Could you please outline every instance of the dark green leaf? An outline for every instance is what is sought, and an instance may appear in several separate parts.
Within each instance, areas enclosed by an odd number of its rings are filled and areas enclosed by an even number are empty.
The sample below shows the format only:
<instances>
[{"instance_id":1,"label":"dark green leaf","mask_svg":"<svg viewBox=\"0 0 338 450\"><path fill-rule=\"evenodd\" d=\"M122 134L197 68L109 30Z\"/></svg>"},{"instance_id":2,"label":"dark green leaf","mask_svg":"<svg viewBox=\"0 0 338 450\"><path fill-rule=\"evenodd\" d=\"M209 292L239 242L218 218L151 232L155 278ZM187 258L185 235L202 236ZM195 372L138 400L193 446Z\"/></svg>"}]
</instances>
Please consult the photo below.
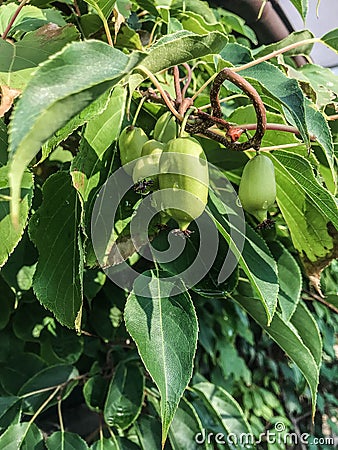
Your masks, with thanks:
<instances>
[{"instance_id":1,"label":"dark green leaf","mask_svg":"<svg viewBox=\"0 0 338 450\"><path fill-rule=\"evenodd\" d=\"M263 240L251 227L247 226L245 234L239 229L233 229L233 225L229 223L226 216L227 210L221 200L212 193L210 193L208 205L212 214L212 218L219 232L227 242L238 261L240 266L244 271L261 301L266 312L267 324L271 321L277 305L278 283L277 266L267 246ZM239 249L237 245L230 233L230 229L236 235L238 242L244 242L243 249Z\"/></svg>"},{"instance_id":2,"label":"dark green leaf","mask_svg":"<svg viewBox=\"0 0 338 450\"><path fill-rule=\"evenodd\" d=\"M15 303L15 299L14 294L0 274L0 303L1 307L0 324L0 330L4 329L7 325L10 319L11 314L14 309Z\"/></svg>"},{"instance_id":3,"label":"dark green leaf","mask_svg":"<svg viewBox=\"0 0 338 450\"><path fill-rule=\"evenodd\" d=\"M295 326L298 320L291 324L284 321L278 312L275 315L269 327L264 321L264 311L260 302L256 299L237 295L233 297L254 319L270 336L289 356L295 363L303 374L310 387L312 399L312 411L314 415L315 410L317 390L319 379L319 368L315 358L318 354L317 352L318 334L315 330L311 342L311 346L307 347L311 338L308 338L304 343L301 337L301 329L299 333ZM308 316L304 314L302 328L307 327L313 328L313 321Z\"/></svg>"},{"instance_id":4,"label":"dark green leaf","mask_svg":"<svg viewBox=\"0 0 338 450\"><path fill-rule=\"evenodd\" d=\"M18 420L20 416L21 408L21 399L17 397L13 396L6 397L0 397L0 431L7 429L11 424L15 424Z\"/></svg>"},{"instance_id":5,"label":"dark green leaf","mask_svg":"<svg viewBox=\"0 0 338 450\"><path fill-rule=\"evenodd\" d=\"M157 417L150 416L145 414L141 414L137 420L134 425L136 429L136 431L142 450L153 450L161 448L161 426L160 422Z\"/></svg>"},{"instance_id":6,"label":"dark green leaf","mask_svg":"<svg viewBox=\"0 0 338 450\"><path fill-rule=\"evenodd\" d=\"M55 365L44 369L37 373L25 383L22 386L18 393L19 396L24 398L24 412L31 414L37 411L37 410L51 395L62 384L68 385L62 390L62 397L65 398L72 388L75 386L76 382L72 380L79 375L77 369L69 365ZM55 397L47 404L49 406L57 401ZM42 391L42 392L32 394L36 391Z\"/></svg>"},{"instance_id":7,"label":"dark green leaf","mask_svg":"<svg viewBox=\"0 0 338 450\"><path fill-rule=\"evenodd\" d=\"M83 337L77 335L74 330L70 330L63 327L62 328L57 322L53 333L45 333L40 337L41 349L41 356L50 364L58 364L62 363L73 364L77 362L83 351Z\"/></svg>"},{"instance_id":8,"label":"dark green leaf","mask_svg":"<svg viewBox=\"0 0 338 450\"><path fill-rule=\"evenodd\" d=\"M110 426L114 426L122 429L126 429L135 421L141 410L144 396L144 391L145 383L144 376L138 365L134 363L120 363L118 366L110 383L109 388L104 407L104 416L106 423Z\"/></svg>"},{"instance_id":9,"label":"dark green leaf","mask_svg":"<svg viewBox=\"0 0 338 450\"><path fill-rule=\"evenodd\" d=\"M1 369L0 382L3 388L11 395L16 395L24 384L37 373L46 368L46 364L38 355L31 353L18 353L10 357L6 363L6 365Z\"/></svg>"},{"instance_id":10,"label":"dark green leaf","mask_svg":"<svg viewBox=\"0 0 338 450\"><path fill-rule=\"evenodd\" d=\"M56 431L46 439L46 445L48 450L89 450L89 449L86 443L78 434L72 433L65 431Z\"/></svg>"},{"instance_id":11,"label":"dark green leaf","mask_svg":"<svg viewBox=\"0 0 338 450\"><path fill-rule=\"evenodd\" d=\"M5 330L0 331L0 362L7 362L11 355L23 352L23 348L25 343L16 338L16 337L13 333L9 333L7 329L3 329Z\"/></svg>"},{"instance_id":12,"label":"dark green leaf","mask_svg":"<svg viewBox=\"0 0 338 450\"><path fill-rule=\"evenodd\" d=\"M40 302L47 308L53 312L60 323L71 328L80 328L82 307L82 258L80 248L81 244L79 236L80 206L76 191L71 184L71 177L66 172L60 172L48 178L43 188L44 199L41 206L31 219L29 229L31 238L39 250L39 259L34 277L33 288ZM65 247L65 238L68 243Z\"/></svg>"},{"instance_id":13,"label":"dark green leaf","mask_svg":"<svg viewBox=\"0 0 338 450\"><path fill-rule=\"evenodd\" d=\"M108 389L108 380L104 378L100 375L96 375L89 378L86 382L83 388L83 393L87 406L93 411L98 412L103 411Z\"/></svg>"},{"instance_id":14,"label":"dark green leaf","mask_svg":"<svg viewBox=\"0 0 338 450\"><path fill-rule=\"evenodd\" d=\"M8 140L7 127L5 123L4 122L3 118L0 118L0 167L4 166L7 164L8 156L7 150L8 146Z\"/></svg>"},{"instance_id":15,"label":"dark green leaf","mask_svg":"<svg viewBox=\"0 0 338 450\"><path fill-rule=\"evenodd\" d=\"M26 171L23 174L21 186L21 199L18 227L13 226L10 216L10 203L9 198L10 194L9 183L9 167L7 166L0 167L0 240L1 244L0 249L0 267L4 265L22 237L23 232L28 220L28 216L32 201L33 193L33 178L32 174Z\"/></svg>"}]
</instances>

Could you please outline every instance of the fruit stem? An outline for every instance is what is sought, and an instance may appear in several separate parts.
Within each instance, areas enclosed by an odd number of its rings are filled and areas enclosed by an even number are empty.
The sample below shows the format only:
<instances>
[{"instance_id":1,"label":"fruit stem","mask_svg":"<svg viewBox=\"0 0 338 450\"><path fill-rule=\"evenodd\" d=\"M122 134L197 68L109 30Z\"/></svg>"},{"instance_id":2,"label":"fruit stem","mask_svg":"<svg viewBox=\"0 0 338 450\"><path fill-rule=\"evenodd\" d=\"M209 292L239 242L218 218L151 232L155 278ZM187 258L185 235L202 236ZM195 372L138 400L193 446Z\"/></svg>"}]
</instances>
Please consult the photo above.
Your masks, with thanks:
<instances>
[{"instance_id":1,"label":"fruit stem","mask_svg":"<svg viewBox=\"0 0 338 450\"><path fill-rule=\"evenodd\" d=\"M184 135L186 125L190 115L196 108L194 107L190 107L192 108L189 108L185 115L181 124L180 133L179 132L179 137L183 137Z\"/></svg>"},{"instance_id":2,"label":"fruit stem","mask_svg":"<svg viewBox=\"0 0 338 450\"><path fill-rule=\"evenodd\" d=\"M165 92L161 85L153 73L143 65L138 65L137 69L144 73L152 82L156 87L161 95L165 103L174 116L180 120L181 121L183 120L183 116L177 112L177 111Z\"/></svg>"},{"instance_id":3,"label":"fruit stem","mask_svg":"<svg viewBox=\"0 0 338 450\"><path fill-rule=\"evenodd\" d=\"M137 108L131 125L134 127L136 124L136 122L142 107L144 102L146 101L146 96L142 97L139 103Z\"/></svg>"}]
</instances>

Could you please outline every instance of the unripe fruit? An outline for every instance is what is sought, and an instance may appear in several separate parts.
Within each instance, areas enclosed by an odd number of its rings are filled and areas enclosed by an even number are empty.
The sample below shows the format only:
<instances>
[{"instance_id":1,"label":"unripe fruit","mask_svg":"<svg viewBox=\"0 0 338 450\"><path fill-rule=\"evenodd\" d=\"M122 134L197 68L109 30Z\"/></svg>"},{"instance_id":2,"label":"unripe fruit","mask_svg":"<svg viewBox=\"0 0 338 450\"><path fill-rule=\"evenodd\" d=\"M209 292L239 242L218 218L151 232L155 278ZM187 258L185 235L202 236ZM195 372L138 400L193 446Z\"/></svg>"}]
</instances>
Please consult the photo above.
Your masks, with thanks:
<instances>
[{"instance_id":1,"label":"unripe fruit","mask_svg":"<svg viewBox=\"0 0 338 450\"><path fill-rule=\"evenodd\" d=\"M136 127L132 126L127 126L121 133L119 139L119 143L121 164L124 166L134 160L140 157L143 145L148 141L148 137L141 128ZM131 164L130 166L124 167L127 173L131 176L133 168Z\"/></svg>"},{"instance_id":2,"label":"unripe fruit","mask_svg":"<svg viewBox=\"0 0 338 450\"><path fill-rule=\"evenodd\" d=\"M159 167L160 174L159 177L161 208L177 222L181 231L186 231L191 221L199 217L203 212L207 203L208 195L209 177L207 160L202 147L197 140L189 137L182 137L172 140L166 145L160 158Z\"/></svg>"},{"instance_id":3,"label":"unripe fruit","mask_svg":"<svg viewBox=\"0 0 338 450\"><path fill-rule=\"evenodd\" d=\"M141 154L142 158L137 161L134 168L133 173L133 179L134 183L138 182L145 179L150 178L153 182L151 190L158 189L158 184L159 162L160 157L164 148L164 144L155 140L149 140L143 145Z\"/></svg>"},{"instance_id":4,"label":"unripe fruit","mask_svg":"<svg viewBox=\"0 0 338 450\"><path fill-rule=\"evenodd\" d=\"M267 219L267 209L276 201L276 186L274 168L272 161L266 156L262 154L258 154L248 162L244 168L239 187L239 198L244 209L248 212L252 214L261 222Z\"/></svg>"},{"instance_id":5,"label":"unripe fruit","mask_svg":"<svg viewBox=\"0 0 338 450\"><path fill-rule=\"evenodd\" d=\"M161 116L157 121L154 128L154 139L164 143L168 143L171 139L175 139L177 135L178 128L175 117L168 111Z\"/></svg>"}]
</instances>

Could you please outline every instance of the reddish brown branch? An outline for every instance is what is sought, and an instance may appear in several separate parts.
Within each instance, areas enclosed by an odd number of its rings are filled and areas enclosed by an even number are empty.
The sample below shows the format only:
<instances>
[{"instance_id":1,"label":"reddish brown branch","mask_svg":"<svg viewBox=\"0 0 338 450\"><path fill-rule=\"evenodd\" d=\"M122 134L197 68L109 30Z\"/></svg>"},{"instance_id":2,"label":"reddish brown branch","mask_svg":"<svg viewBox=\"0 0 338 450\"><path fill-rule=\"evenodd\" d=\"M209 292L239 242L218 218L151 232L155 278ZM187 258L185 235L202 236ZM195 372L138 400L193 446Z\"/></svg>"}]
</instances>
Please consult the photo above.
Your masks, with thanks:
<instances>
[{"instance_id":1,"label":"reddish brown branch","mask_svg":"<svg viewBox=\"0 0 338 450\"><path fill-rule=\"evenodd\" d=\"M181 105L183 96L182 97L182 92L180 84L180 79L178 66L174 66L173 68L174 82L176 98L176 102L175 100L176 105Z\"/></svg>"},{"instance_id":2,"label":"reddish brown branch","mask_svg":"<svg viewBox=\"0 0 338 450\"><path fill-rule=\"evenodd\" d=\"M266 130L272 130L277 131L288 132L293 133L299 135L300 131L295 127L289 125L274 123L267 123L266 126ZM255 130L257 126L257 124L246 124L241 125L241 129L249 131L250 130ZM310 139L314 141L316 140L316 136L312 135L309 135Z\"/></svg>"},{"instance_id":3,"label":"reddish brown branch","mask_svg":"<svg viewBox=\"0 0 338 450\"><path fill-rule=\"evenodd\" d=\"M4 40L6 40L9 32L11 29L17 17L21 11L22 9L30 0L22 0L20 4L10 20L6 28L3 33L1 38Z\"/></svg>"},{"instance_id":4,"label":"reddish brown branch","mask_svg":"<svg viewBox=\"0 0 338 450\"><path fill-rule=\"evenodd\" d=\"M185 97L186 93L189 86L191 82L192 78L192 70L190 66L186 63L185 63L182 65L186 68L187 72L187 79L184 85L182 91L182 95L184 99Z\"/></svg>"}]
</instances>

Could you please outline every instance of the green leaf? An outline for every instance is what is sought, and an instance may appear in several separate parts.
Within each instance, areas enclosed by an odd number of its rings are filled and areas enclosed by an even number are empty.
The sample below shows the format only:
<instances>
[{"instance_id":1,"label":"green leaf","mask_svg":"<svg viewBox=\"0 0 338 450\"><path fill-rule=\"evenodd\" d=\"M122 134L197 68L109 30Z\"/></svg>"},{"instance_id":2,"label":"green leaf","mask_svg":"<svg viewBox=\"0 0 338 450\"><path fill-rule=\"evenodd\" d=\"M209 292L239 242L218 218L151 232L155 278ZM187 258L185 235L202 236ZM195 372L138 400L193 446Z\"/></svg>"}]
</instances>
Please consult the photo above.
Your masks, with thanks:
<instances>
[{"instance_id":1,"label":"green leaf","mask_svg":"<svg viewBox=\"0 0 338 450\"><path fill-rule=\"evenodd\" d=\"M162 443L165 442L170 424L172 421L179 402L188 384L192 374L193 362L196 349L198 326L195 310L189 295L186 291L172 297L172 290L176 287L171 283L160 283L154 272L146 272L135 280L135 286L138 292L144 292L144 296L136 295L132 292L128 297L125 309L125 322L128 331L136 343L140 355L145 366L159 389L161 396ZM165 272L160 272L160 276L165 276Z\"/></svg>"},{"instance_id":2,"label":"green leaf","mask_svg":"<svg viewBox=\"0 0 338 450\"><path fill-rule=\"evenodd\" d=\"M108 19L112 12L114 8L116 1L117 0L84 0L95 9L97 13L101 18L102 19Z\"/></svg>"},{"instance_id":3,"label":"green leaf","mask_svg":"<svg viewBox=\"0 0 338 450\"><path fill-rule=\"evenodd\" d=\"M39 258L33 282L33 288L40 302L53 313L60 323L69 327L79 329L81 325L83 277L83 257L80 250L82 244L79 237L80 207L77 194L71 183L71 177L65 172L59 172L48 178L43 187L43 201L40 207L31 219L29 228L30 236L39 251ZM60 239L60 235L67 239L66 246L64 238Z\"/></svg>"},{"instance_id":4,"label":"green leaf","mask_svg":"<svg viewBox=\"0 0 338 450\"><path fill-rule=\"evenodd\" d=\"M103 154L108 147L115 141L116 141L120 133L123 118L125 111L127 91L123 86L116 86L109 99L105 110L100 114L98 114L90 120L89 120L84 133L84 136L88 143L95 151L99 159L102 159Z\"/></svg>"},{"instance_id":5,"label":"green leaf","mask_svg":"<svg viewBox=\"0 0 338 450\"><path fill-rule=\"evenodd\" d=\"M108 389L108 380L104 378L100 375L96 375L89 378L86 382L83 388L83 394L87 405L92 411L99 412L103 411Z\"/></svg>"},{"instance_id":6,"label":"green leaf","mask_svg":"<svg viewBox=\"0 0 338 450\"><path fill-rule=\"evenodd\" d=\"M203 446L196 442L196 437L198 434L203 432L202 424L196 412L191 403L183 397L182 397L170 428L169 433L169 439L173 450L187 449L192 450L206 449L206 442Z\"/></svg>"},{"instance_id":7,"label":"green leaf","mask_svg":"<svg viewBox=\"0 0 338 450\"><path fill-rule=\"evenodd\" d=\"M4 330L0 331L0 362L7 362L11 355L19 352L23 352L24 342L16 338L16 337L13 333L9 333L5 328Z\"/></svg>"},{"instance_id":8,"label":"green leaf","mask_svg":"<svg viewBox=\"0 0 338 450\"><path fill-rule=\"evenodd\" d=\"M267 147L279 146L291 144L300 144L297 147L297 153L300 153L305 156L307 155L306 146L301 144L300 140L292 133L275 130L267 130L262 140L262 148ZM247 123L255 123L256 119L255 111L253 105L248 105L239 107L230 115L228 120L239 125ZM266 111L267 123L286 124L284 117L280 114L278 114ZM223 165L224 169L227 170L227 166ZM237 184L239 184L238 180Z\"/></svg>"},{"instance_id":9,"label":"green leaf","mask_svg":"<svg viewBox=\"0 0 338 450\"><path fill-rule=\"evenodd\" d=\"M138 50L142 51L143 47L141 39L138 33L134 30L125 24L121 24L120 30L119 31L116 37L116 42L115 46L119 48L125 49Z\"/></svg>"},{"instance_id":10,"label":"green leaf","mask_svg":"<svg viewBox=\"0 0 338 450\"><path fill-rule=\"evenodd\" d=\"M302 287L302 277L300 269L295 259L279 241L268 242L269 248L273 255L277 263L279 279L279 290L278 299L282 316L285 321L289 321L294 313L300 300L300 295Z\"/></svg>"},{"instance_id":11,"label":"green leaf","mask_svg":"<svg viewBox=\"0 0 338 450\"><path fill-rule=\"evenodd\" d=\"M19 280L20 280L20 284L24 279L19 279L26 268L31 272L36 263L37 255L36 249L28 237L28 233L25 232L22 237L18 244L5 265L1 268L1 272L2 276L8 285L15 294L20 296L21 288L19 285ZM30 280L26 279L27 283L25 287L30 283Z\"/></svg>"},{"instance_id":12,"label":"green leaf","mask_svg":"<svg viewBox=\"0 0 338 450\"><path fill-rule=\"evenodd\" d=\"M186 240L184 249L176 258L171 261L159 261L160 268L174 276L184 273L184 277L188 285L200 295L208 297L213 297L222 296L227 292L232 292L236 286L238 274L236 270L227 278L220 283L219 276L220 272L224 263L224 256L229 250L227 243L223 239L219 241L214 250L214 259L210 262L210 241L203 242L203 248L201 248L201 242L206 234L209 233L209 229L200 230L196 223L192 223L189 228L192 233L188 240ZM164 230L156 236L152 242L152 246L159 252L165 252L168 248L168 243L171 231L164 231ZM196 281L194 277L200 273L201 272L201 279ZM213 241L214 243L218 237L216 233Z\"/></svg>"},{"instance_id":13,"label":"green leaf","mask_svg":"<svg viewBox=\"0 0 338 450\"><path fill-rule=\"evenodd\" d=\"M244 36L250 40L253 44L257 45L258 41L255 32L250 27L246 25L245 20L241 17L229 11L219 9L217 12L221 15L222 21L225 26L229 29L229 33L233 31Z\"/></svg>"},{"instance_id":14,"label":"green leaf","mask_svg":"<svg viewBox=\"0 0 338 450\"><path fill-rule=\"evenodd\" d=\"M322 42L328 47L337 53L338 53L338 28L335 28L337 29L332 30L324 35L321 39L321 43Z\"/></svg>"},{"instance_id":15,"label":"green leaf","mask_svg":"<svg viewBox=\"0 0 338 450\"><path fill-rule=\"evenodd\" d=\"M28 303L22 302L19 306L18 310L13 318L13 330L16 336L23 341L32 342L36 343L44 326L53 321L54 323L54 318L50 317L50 313L45 310L39 302L35 301L32 303Z\"/></svg>"},{"instance_id":16,"label":"green leaf","mask_svg":"<svg viewBox=\"0 0 338 450\"><path fill-rule=\"evenodd\" d=\"M84 440L77 434L65 431L56 431L46 439L46 446L48 450L89 450L89 448Z\"/></svg>"},{"instance_id":17,"label":"green leaf","mask_svg":"<svg viewBox=\"0 0 338 450\"><path fill-rule=\"evenodd\" d=\"M310 350L318 367L321 367L323 348L323 344L317 322L304 303L305 302L300 302L297 306L296 310L291 319L291 322L295 327L298 331L301 338L304 343Z\"/></svg>"},{"instance_id":18,"label":"green leaf","mask_svg":"<svg viewBox=\"0 0 338 450\"><path fill-rule=\"evenodd\" d=\"M295 31L291 33L283 39L275 43L268 45L260 47L254 52L255 58L267 55L273 52L284 48L291 44L295 44L304 40L312 39L314 36L312 32L308 30L302 30L300 31ZM288 51L283 53L284 56L292 56L302 54L309 55L313 47L314 43L308 43L301 46L298 46Z\"/></svg>"},{"instance_id":19,"label":"green leaf","mask_svg":"<svg viewBox=\"0 0 338 450\"><path fill-rule=\"evenodd\" d=\"M170 35L165 36L158 40L150 49L148 54L143 61L142 65L152 72L155 73L167 68L198 58L211 54L218 54L227 43L228 39L224 34L217 32L211 32L205 35L195 34L186 30L182 30Z\"/></svg>"},{"instance_id":20,"label":"green leaf","mask_svg":"<svg viewBox=\"0 0 338 450\"><path fill-rule=\"evenodd\" d=\"M288 225L294 245L298 251L306 254L310 261L314 261L319 257L325 256L333 246L332 239L328 233L327 228L327 224L330 220L337 229L338 225L337 203L334 198L316 179L311 166L309 162L304 158L291 152L278 150L269 155L274 163L277 187L277 202Z\"/></svg>"},{"instance_id":21,"label":"green leaf","mask_svg":"<svg viewBox=\"0 0 338 450\"><path fill-rule=\"evenodd\" d=\"M338 96L338 76L333 73L331 69L322 67L318 65L309 63L296 69L288 66L288 72L292 77L302 81L310 83L316 94L316 103L317 107L321 108L333 102L336 96Z\"/></svg>"},{"instance_id":22,"label":"green leaf","mask_svg":"<svg viewBox=\"0 0 338 450\"><path fill-rule=\"evenodd\" d=\"M9 181L9 168L8 165L0 167L0 240L1 244L0 249L0 268L4 265L21 239L28 220L28 216L32 201L34 185L32 174L26 171L23 174L21 189L21 199L19 218L17 227L13 226L10 216L10 203L9 198L10 194Z\"/></svg>"},{"instance_id":23,"label":"green leaf","mask_svg":"<svg viewBox=\"0 0 338 450\"><path fill-rule=\"evenodd\" d=\"M21 404L22 400L18 397L14 396L9 396L7 397L0 397L0 431L6 430L11 424L15 424L18 420L20 416L21 408Z\"/></svg>"},{"instance_id":24,"label":"green leaf","mask_svg":"<svg viewBox=\"0 0 338 450\"><path fill-rule=\"evenodd\" d=\"M264 62L253 67L243 70L242 75L256 80L272 97L280 102L287 110L290 114L300 133L302 138L308 147L310 145L306 119L306 112L304 104L304 95L299 86L297 81L289 78L277 67L267 62Z\"/></svg>"},{"instance_id":25,"label":"green leaf","mask_svg":"<svg viewBox=\"0 0 338 450\"><path fill-rule=\"evenodd\" d=\"M1 306L0 325L0 330L4 329L7 325L10 320L11 315L14 309L15 303L15 297L13 292L5 281L0 274L0 302Z\"/></svg>"},{"instance_id":26,"label":"green leaf","mask_svg":"<svg viewBox=\"0 0 338 450\"><path fill-rule=\"evenodd\" d=\"M142 450L157 449L161 449L161 426L160 422L157 417L151 416L147 414L142 413L134 424L136 431L140 444ZM170 436L170 429L169 434Z\"/></svg>"},{"instance_id":27,"label":"green leaf","mask_svg":"<svg viewBox=\"0 0 338 450\"><path fill-rule=\"evenodd\" d=\"M106 423L110 426L114 426L123 430L129 427L136 419L140 413L142 406L144 395L145 380L143 373L138 365L134 363L120 363L117 367L113 377L110 383L108 392L104 408L104 416Z\"/></svg>"},{"instance_id":28,"label":"green leaf","mask_svg":"<svg viewBox=\"0 0 338 450\"><path fill-rule=\"evenodd\" d=\"M50 23L62 26L66 25L66 23L62 16L61 12L55 10L49 9L41 9L35 6L25 5L21 10L16 18L14 25L10 31L10 36L15 33L15 31L24 29L24 23L29 23L30 25L36 21L36 23ZM0 7L0 35L3 33L13 15L17 9L17 5L14 3L9 3ZM25 29L25 31L32 31L31 25L29 30Z\"/></svg>"},{"instance_id":29,"label":"green leaf","mask_svg":"<svg viewBox=\"0 0 338 450\"><path fill-rule=\"evenodd\" d=\"M0 84L4 84L16 89L23 89L27 84L31 78L32 73L36 70L37 66L55 53L61 50L66 44L79 39L79 33L74 25L67 25L62 28L50 23L34 31L27 33L20 41L13 43L3 40L0 43Z\"/></svg>"},{"instance_id":30,"label":"green leaf","mask_svg":"<svg viewBox=\"0 0 338 450\"><path fill-rule=\"evenodd\" d=\"M5 123L3 118L0 118L0 167L4 166L7 164L8 156L7 150L8 146L8 140L7 127Z\"/></svg>"},{"instance_id":31,"label":"green leaf","mask_svg":"<svg viewBox=\"0 0 338 450\"><path fill-rule=\"evenodd\" d=\"M208 382L202 382L194 385L192 388L195 393L200 397L212 416L224 431L224 435L226 436L230 433L239 436L244 433L252 433L251 428L240 406L237 402L226 390L221 387ZM236 446L233 448L241 448Z\"/></svg>"},{"instance_id":32,"label":"green leaf","mask_svg":"<svg viewBox=\"0 0 338 450\"><path fill-rule=\"evenodd\" d=\"M14 424L10 425L8 429L0 436L0 448L3 450L28 450L32 449L37 450L44 450L44 444L42 434L35 424L31 424L28 422L22 422L24 423Z\"/></svg>"},{"instance_id":33,"label":"green leaf","mask_svg":"<svg viewBox=\"0 0 338 450\"><path fill-rule=\"evenodd\" d=\"M37 373L25 383L22 386L18 393L18 396L24 397L24 409L25 413L33 414L51 395L58 387L60 385L68 383L66 387L62 390L62 397L65 398L75 386L77 382L73 379L78 376L78 372L76 368L70 365L54 365L46 368ZM57 401L55 396L48 404L49 407ZM43 391L38 393L32 394L37 391Z\"/></svg>"},{"instance_id":34,"label":"green leaf","mask_svg":"<svg viewBox=\"0 0 338 450\"><path fill-rule=\"evenodd\" d=\"M52 333L45 333L40 337L41 355L49 364L58 364L62 363L73 364L78 361L82 354L84 346L83 337L78 335L73 331L61 326L57 323L56 323Z\"/></svg>"},{"instance_id":35,"label":"green leaf","mask_svg":"<svg viewBox=\"0 0 338 450\"><path fill-rule=\"evenodd\" d=\"M311 103L309 99L305 98L306 118L307 127L310 134L316 136L316 140L323 149L327 159L330 168L332 173L333 173L332 177L335 178L336 170L334 166L334 150L331 132L328 124L326 120L320 111L316 109L315 105Z\"/></svg>"},{"instance_id":36,"label":"green leaf","mask_svg":"<svg viewBox=\"0 0 338 450\"><path fill-rule=\"evenodd\" d=\"M200 15L193 12L182 12L177 18L182 25L185 30L188 30L194 33L201 34L201 35L206 34L213 31L217 31L221 33L225 34L225 30L222 24L218 22L214 21L213 23L208 23L203 16Z\"/></svg>"},{"instance_id":37,"label":"green leaf","mask_svg":"<svg viewBox=\"0 0 338 450\"><path fill-rule=\"evenodd\" d=\"M309 0L291 0L292 3L295 7L301 16L304 22L308 11L308 6Z\"/></svg>"},{"instance_id":38,"label":"green leaf","mask_svg":"<svg viewBox=\"0 0 338 450\"><path fill-rule=\"evenodd\" d=\"M38 355L31 353L24 353L18 352L18 353L10 356L6 362L6 364L1 370L0 381L2 386L6 391L8 393L12 395L16 395L24 384L37 373L46 368L46 363Z\"/></svg>"},{"instance_id":39,"label":"green leaf","mask_svg":"<svg viewBox=\"0 0 338 450\"><path fill-rule=\"evenodd\" d=\"M95 442L90 448L90 450L121 450L121 446L120 448L117 441L115 442L111 439L113 438L103 438L103 437L99 439L101 440Z\"/></svg>"},{"instance_id":40,"label":"green leaf","mask_svg":"<svg viewBox=\"0 0 338 450\"><path fill-rule=\"evenodd\" d=\"M78 114L68 121L66 125L60 129L56 131L53 135L42 147L42 155L39 163L43 162L48 156L53 149L54 149L64 140L75 130L92 119L99 115L104 111L107 106L111 94L112 93L108 90L91 103L84 109Z\"/></svg>"},{"instance_id":41,"label":"green leaf","mask_svg":"<svg viewBox=\"0 0 338 450\"><path fill-rule=\"evenodd\" d=\"M234 298L253 318L266 332L288 355L295 363L303 374L309 385L311 391L312 401L312 413L315 414L316 398L317 390L319 379L318 350L317 343L318 345L317 330L312 333L312 338L307 335L306 341L302 339L302 333L306 327L313 330L313 321L307 314L301 314L302 309L299 310L303 322L299 331L296 327L299 323L299 318L297 310L294 314L295 318L293 324L293 317L291 323L285 322L279 313L275 314L269 327L264 321L264 309L258 299L235 295ZM299 305L297 309L303 307Z\"/></svg>"},{"instance_id":42,"label":"green leaf","mask_svg":"<svg viewBox=\"0 0 338 450\"><path fill-rule=\"evenodd\" d=\"M232 232L235 232L240 238L244 240L244 245L243 249L239 249L236 243L230 235L230 231L233 226L227 220L227 207L213 193L209 193L209 206L212 218L219 232L227 242L232 252L237 259L241 268L242 268L260 299L264 307L266 314L267 323L270 323L274 314L277 305L278 287L278 282L277 265L264 241L252 228L247 225L245 235L240 229L233 229Z\"/></svg>"},{"instance_id":43,"label":"green leaf","mask_svg":"<svg viewBox=\"0 0 338 450\"><path fill-rule=\"evenodd\" d=\"M10 180L12 199L11 203L13 220L17 220L19 210L20 188L22 176L25 169L38 152L43 144L59 129L104 92L116 84L124 76L144 57L140 53L134 53L130 57L102 42L94 41L84 41L70 44L39 67L34 76L30 81L16 107L12 117L10 129L10 147L11 163L9 176ZM88 60L91 65L91 70L88 70Z\"/></svg>"}]
</instances>

